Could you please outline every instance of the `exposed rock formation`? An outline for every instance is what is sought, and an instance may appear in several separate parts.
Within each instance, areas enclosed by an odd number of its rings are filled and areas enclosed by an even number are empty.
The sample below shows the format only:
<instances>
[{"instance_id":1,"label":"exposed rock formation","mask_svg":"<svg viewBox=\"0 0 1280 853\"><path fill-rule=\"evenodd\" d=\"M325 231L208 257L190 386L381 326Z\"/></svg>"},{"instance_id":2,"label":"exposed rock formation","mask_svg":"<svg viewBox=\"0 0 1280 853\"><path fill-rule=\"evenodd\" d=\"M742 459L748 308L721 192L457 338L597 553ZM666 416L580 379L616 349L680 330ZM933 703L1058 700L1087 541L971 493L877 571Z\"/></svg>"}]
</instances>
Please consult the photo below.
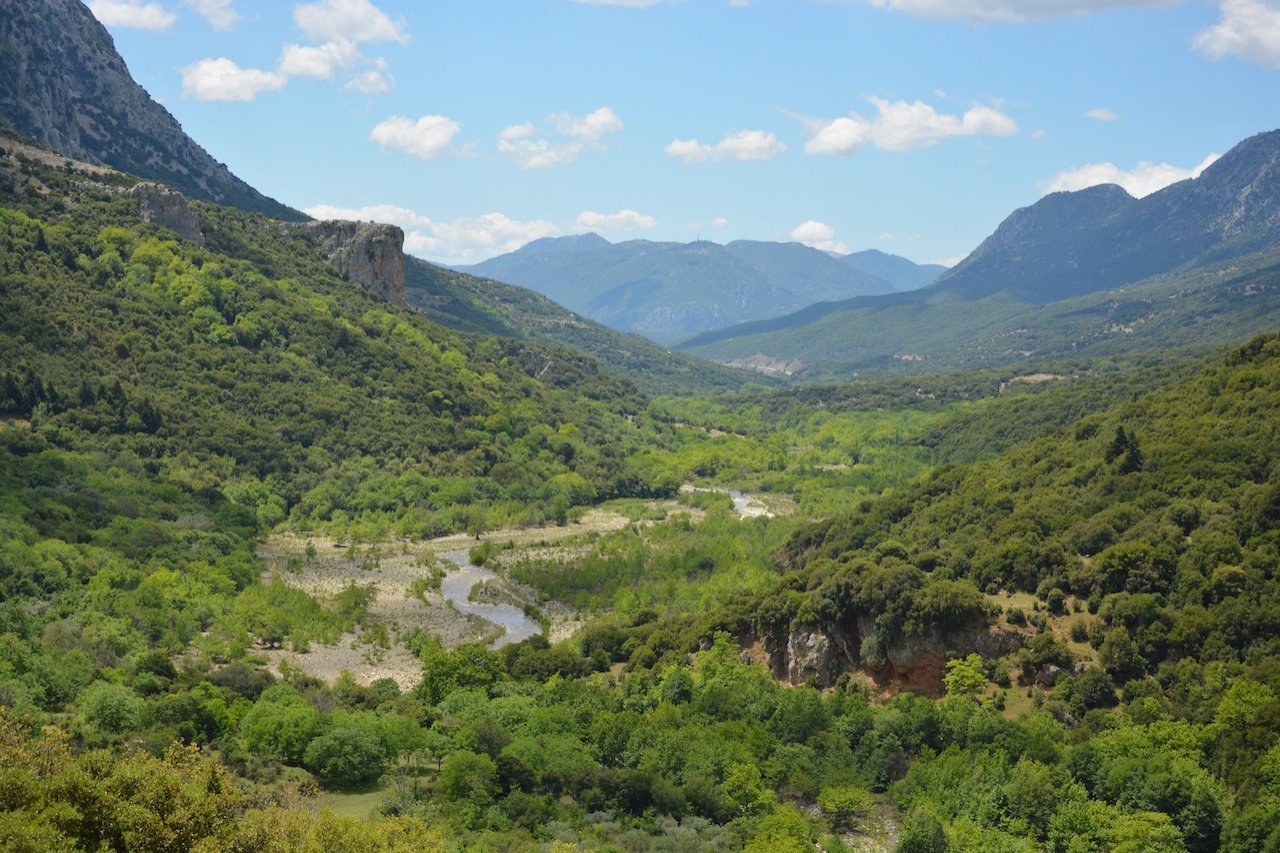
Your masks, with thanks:
<instances>
[{"instance_id":1,"label":"exposed rock formation","mask_svg":"<svg viewBox=\"0 0 1280 853\"><path fill-rule=\"evenodd\" d=\"M157 183L143 182L136 185L130 190L130 194L137 199L139 206L139 215L144 221L156 224L175 232L180 238L199 247L204 246L204 237L197 217L184 196L175 190Z\"/></svg>"},{"instance_id":2,"label":"exposed rock formation","mask_svg":"<svg viewBox=\"0 0 1280 853\"><path fill-rule=\"evenodd\" d=\"M302 214L265 196L235 176L185 133L176 119L133 80L110 35L80 0L0 0L0 122L65 154L95 164L108 164L119 170L173 186L189 196L294 221L307 218Z\"/></svg>"},{"instance_id":3,"label":"exposed rock formation","mask_svg":"<svg viewBox=\"0 0 1280 853\"><path fill-rule=\"evenodd\" d=\"M295 226L303 229L312 236L327 259L339 272L395 305L404 307L405 263L403 252L404 233L399 227L371 222L336 221L309 222Z\"/></svg>"},{"instance_id":4,"label":"exposed rock formation","mask_svg":"<svg viewBox=\"0 0 1280 853\"><path fill-rule=\"evenodd\" d=\"M1023 638L1020 633L1005 630L972 628L943 635L935 631L922 636L901 640L877 651L875 660L863 660L864 639L874 636L874 621L860 619L856 626L794 626L784 634L764 637L763 645L774 677L792 684L801 684L811 680L822 686L830 686L840 673L860 669L866 671L882 689L896 692L904 690L936 695L944 690L945 663L949 652L963 656L973 651L990 658L1002 656L1021 647Z\"/></svg>"}]
</instances>

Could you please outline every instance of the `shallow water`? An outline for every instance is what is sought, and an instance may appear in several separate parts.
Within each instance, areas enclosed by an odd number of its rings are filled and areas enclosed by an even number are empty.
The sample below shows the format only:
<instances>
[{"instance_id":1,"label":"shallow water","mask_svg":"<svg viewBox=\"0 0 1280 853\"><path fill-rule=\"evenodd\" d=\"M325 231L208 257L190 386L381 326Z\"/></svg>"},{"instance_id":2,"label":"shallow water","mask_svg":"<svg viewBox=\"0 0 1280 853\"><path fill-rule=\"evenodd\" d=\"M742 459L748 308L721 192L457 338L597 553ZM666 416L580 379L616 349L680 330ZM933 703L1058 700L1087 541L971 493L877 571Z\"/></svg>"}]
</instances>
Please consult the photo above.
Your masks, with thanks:
<instances>
[{"instance_id":1,"label":"shallow water","mask_svg":"<svg viewBox=\"0 0 1280 853\"><path fill-rule=\"evenodd\" d=\"M481 603L467 600L472 588L478 583L496 578L496 574L488 569L472 565L466 552L458 551L443 555L458 568L445 574L441 584L441 592L447 600L451 601L459 612L473 614L498 625L504 629L504 633L490 644L490 648L497 648L510 643L519 642L542 631L541 625L527 616L521 609L509 604Z\"/></svg>"}]
</instances>

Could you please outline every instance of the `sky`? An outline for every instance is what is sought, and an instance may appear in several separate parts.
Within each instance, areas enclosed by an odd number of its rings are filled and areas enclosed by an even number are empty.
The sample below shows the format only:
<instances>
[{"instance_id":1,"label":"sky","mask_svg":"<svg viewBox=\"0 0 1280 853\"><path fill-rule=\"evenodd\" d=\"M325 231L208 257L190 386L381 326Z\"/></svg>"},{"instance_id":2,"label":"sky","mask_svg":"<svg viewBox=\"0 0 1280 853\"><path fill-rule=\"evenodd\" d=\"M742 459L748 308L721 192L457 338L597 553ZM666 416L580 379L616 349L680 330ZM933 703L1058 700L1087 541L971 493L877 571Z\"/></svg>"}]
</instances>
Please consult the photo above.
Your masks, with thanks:
<instances>
[{"instance_id":1,"label":"sky","mask_svg":"<svg viewBox=\"0 0 1280 853\"><path fill-rule=\"evenodd\" d=\"M1195 174L1240 140L1280 126L1280 0L435 0L91 0L88 5L111 33L134 77L217 159L265 194L320 218L374 219L404 227L407 252L438 262L462 265L514 250L531 239L594 231L611 240L792 240L840 253L873 248L923 262L955 263L975 248L1008 214L1049 192L1117 182L1138 197Z\"/></svg>"}]
</instances>

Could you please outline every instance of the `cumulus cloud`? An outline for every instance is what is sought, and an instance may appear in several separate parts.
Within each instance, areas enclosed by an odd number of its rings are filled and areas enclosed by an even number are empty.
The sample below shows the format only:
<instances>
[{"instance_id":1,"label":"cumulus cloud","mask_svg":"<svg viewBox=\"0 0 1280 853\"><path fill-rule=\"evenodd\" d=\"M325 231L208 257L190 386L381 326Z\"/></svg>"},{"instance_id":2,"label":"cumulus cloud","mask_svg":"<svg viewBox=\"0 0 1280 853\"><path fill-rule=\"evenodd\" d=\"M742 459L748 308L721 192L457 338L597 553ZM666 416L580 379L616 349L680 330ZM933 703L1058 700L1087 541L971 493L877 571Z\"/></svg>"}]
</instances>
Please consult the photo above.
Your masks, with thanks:
<instances>
[{"instance_id":1,"label":"cumulus cloud","mask_svg":"<svg viewBox=\"0 0 1280 853\"><path fill-rule=\"evenodd\" d=\"M1192 43L1195 49L1214 59L1232 55L1272 68L1280 68L1280 4L1273 0L1220 0L1219 7L1221 17L1219 23L1198 33Z\"/></svg>"},{"instance_id":2,"label":"cumulus cloud","mask_svg":"<svg viewBox=\"0 0 1280 853\"><path fill-rule=\"evenodd\" d=\"M1121 118L1119 114L1107 108L1094 108L1087 111L1083 114L1084 118L1092 120L1107 122L1115 121Z\"/></svg>"},{"instance_id":3,"label":"cumulus cloud","mask_svg":"<svg viewBox=\"0 0 1280 853\"><path fill-rule=\"evenodd\" d=\"M181 69L183 96L204 101L252 101L260 92L280 90L285 84L287 78L281 74L250 68L242 68L229 58L222 57L198 61Z\"/></svg>"},{"instance_id":4,"label":"cumulus cloud","mask_svg":"<svg viewBox=\"0 0 1280 853\"><path fill-rule=\"evenodd\" d=\"M674 140L664 147L664 152L687 163L701 162L731 158L741 161L753 161L768 160L786 151L786 146L771 133L759 130L743 130L728 135L715 145L705 144L696 139Z\"/></svg>"},{"instance_id":5,"label":"cumulus cloud","mask_svg":"<svg viewBox=\"0 0 1280 853\"><path fill-rule=\"evenodd\" d=\"M616 113L609 107L601 107L582 117L576 117L564 112L558 113L549 117L550 122L558 132L566 136L590 142L597 141L606 135L618 132L623 128L623 123Z\"/></svg>"},{"instance_id":6,"label":"cumulus cloud","mask_svg":"<svg viewBox=\"0 0 1280 853\"><path fill-rule=\"evenodd\" d=\"M322 43L344 41L358 43L368 41L389 41L403 43L408 41L404 23L394 21L385 13L368 0L320 0L320 2L299 4L294 10L294 20L299 29L314 41Z\"/></svg>"},{"instance_id":7,"label":"cumulus cloud","mask_svg":"<svg viewBox=\"0 0 1280 853\"><path fill-rule=\"evenodd\" d=\"M397 225L405 231L405 251L411 254L450 264L472 264L496 255L514 251L532 240L562 234L561 228L545 220L517 220L498 212L472 217L462 217L446 222L436 221L407 208L385 204L356 208L345 208L319 204L304 211L316 219L337 219L371 221Z\"/></svg>"},{"instance_id":8,"label":"cumulus cloud","mask_svg":"<svg viewBox=\"0 0 1280 853\"><path fill-rule=\"evenodd\" d=\"M229 29L239 20L240 16L233 6L234 0L187 0L187 5L191 6L199 14L212 26L216 29Z\"/></svg>"},{"instance_id":9,"label":"cumulus cloud","mask_svg":"<svg viewBox=\"0 0 1280 853\"><path fill-rule=\"evenodd\" d=\"M1017 22L1083 14L1118 8L1168 6L1180 0L868 0L873 6L897 10L920 17L939 19L960 19L975 22Z\"/></svg>"},{"instance_id":10,"label":"cumulus cloud","mask_svg":"<svg viewBox=\"0 0 1280 853\"><path fill-rule=\"evenodd\" d=\"M175 22L177 16L158 3L148 3L141 0L93 0L88 5L92 13L104 26L153 30L165 30Z\"/></svg>"},{"instance_id":11,"label":"cumulus cloud","mask_svg":"<svg viewBox=\"0 0 1280 853\"><path fill-rule=\"evenodd\" d=\"M849 249L846 243L835 240L835 229L823 222L815 220L808 220L795 227L790 233L792 240L822 251L844 254L849 254Z\"/></svg>"},{"instance_id":12,"label":"cumulus cloud","mask_svg":"<svg viewBox=\"0 0 1280 853\"><path fill-rule=\"evenodd\" d=\"M369 134L369 139L376 142L385 149L389 148L424 159L433 159L445 156L455 156L463 152L453 146L453 139L461 129L461 124L443 115L425 115L416 120L401 116L392 116L375 126Z\"/></svg>"},{"instance_id":13,"label":"cumulus cloud","mask_svg":"<svg viewBox=\"0 0 1280 853\"><path fill-rule=\"evenodd\" d=\"M870 120L855 112L832 121L803 119L813 134L804 149L810 154L850 154L869 143L886 150L907 151L934 145L945 138L976 135L1005 136L1016 134L1019 130L1017 123L1009 116L992 107L974 106L961 115L942 114L924 102L891 101L875 97L867 97L878 114Z\"/></svg>"},{"instance_id":14,"label":"cumulus cloud","mask_svg":"<svg viewBox=\"0 0 1280 853\"><path fill-rule=\"evenodd\" d=\"M602 230L624 232L653 229L659 224L654 217L629 209L623 209L612 213L601 213L593 211L584 211L579 214L573 225L573 231L595 231Z\"/></svg>"},{"instance_id":15,"label":"cumulus cloud","mask_svg":"<svg viewBox=\"0 0 1280 853\"><path fill-rule=\"evenodd\" d=\"M1072 191L1103 184L1116 184L1122 187L1132 196L1141 198L1179 181L1197 177L1209 166L1219 158L1217 153L1208 156L1196 166L1189 168L1178 167L1167 163L1140 162L1134 169L1126 171L1109 162L1085 165L1077 168L1060 172L1052 178L1039 184L1040 191L1044 194L1060 191Z\"/></svg>"},{"instance_id":16,"label":"cumulus cloud","mask_svg":"<svg viewBox=\"0 0 1280 853\"><path fill-rule=\"evenodd\" d=\"M586 151L604 148L604 137L621 131L624 126L620 117L610 107L601 107L586 115L578 117L565 112L550 115L542 123L543 136L536 138L540 127L531 122L510 125L499 133L498 150L512 159L522 168L529 169L550 167L574 162Z\"/></svg>"},{"instance_id":17,"label":"cumulus cloud","mask_svg":"<svg viewBox=\"0 0 1280 853\"><path fill-rule=\"evenodd\" d=\"M720 229L726 229L730 227L730 223L728 219L724 217L715 217L711 222L712 227Z\"/></svg>"},{"instance_id":18,"label":"cumulus cloud","mask_svg":"<svg viewBox=\"0 0 1280 853\"><path fill-rule=\"evenodd\" d=\"M384 70L377 68L373 68L365 71L353 78L345 85L345 89L366 94L388 94L394 86L394 78Z\"/></svg>"},{"instance_id":19,"label":"cumulus cloud","mask_svg":"<svg viewBox=\"0 0 1280 853\"><path fill-rule=\"evenodd\" d=\"M350 68L360 57L360 53L352 42L336 41L316 46L308 46L285 43L278 65L278 71L287 76L303 76L319 79L330 79L336 69Z\"/></svg>"}]
</instances>

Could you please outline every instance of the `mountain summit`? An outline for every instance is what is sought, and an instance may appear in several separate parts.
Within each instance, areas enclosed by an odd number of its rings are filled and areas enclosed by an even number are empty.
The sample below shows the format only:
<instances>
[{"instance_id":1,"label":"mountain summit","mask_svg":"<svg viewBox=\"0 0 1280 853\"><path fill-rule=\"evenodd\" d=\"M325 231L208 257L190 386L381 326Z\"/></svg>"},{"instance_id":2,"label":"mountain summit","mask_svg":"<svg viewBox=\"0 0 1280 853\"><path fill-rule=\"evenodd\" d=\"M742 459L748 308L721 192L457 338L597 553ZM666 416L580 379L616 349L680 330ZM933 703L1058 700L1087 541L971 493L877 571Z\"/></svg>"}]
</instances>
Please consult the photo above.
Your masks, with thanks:
<instances>
[{"instance_id":1,"label":"mountain summit","mask_svg":"<svg viewBox=\"0 0 1280 853\"><path fill-rule=\"evenodd\" d=\"M101 164L173 186L192 198L220 203L282 219L303 220L305 215L263 195L230 172L184 132L177 120L133 80L109 33L80 0L0 0L0 122L73 158Z\"/></svg>"},{"instance_id":2,"label":"mountain summit","mask_svg":"<svg viewBox=\"0 0 1280 853\"><path fill-rule=\"evenodd\" d=\"M1173 270L1264 247L1280 236L1280 131L1270 131L1241 142L1196 178L1182 181L1138 200L1116 185L1101 185L1077 191L1050 194L1031 206L1015 211L966 259L935 282L931 289L964 299L979 299L998 294L1013 301L1044 304L1133 282Z\"/></svg>"}]
</instances>

